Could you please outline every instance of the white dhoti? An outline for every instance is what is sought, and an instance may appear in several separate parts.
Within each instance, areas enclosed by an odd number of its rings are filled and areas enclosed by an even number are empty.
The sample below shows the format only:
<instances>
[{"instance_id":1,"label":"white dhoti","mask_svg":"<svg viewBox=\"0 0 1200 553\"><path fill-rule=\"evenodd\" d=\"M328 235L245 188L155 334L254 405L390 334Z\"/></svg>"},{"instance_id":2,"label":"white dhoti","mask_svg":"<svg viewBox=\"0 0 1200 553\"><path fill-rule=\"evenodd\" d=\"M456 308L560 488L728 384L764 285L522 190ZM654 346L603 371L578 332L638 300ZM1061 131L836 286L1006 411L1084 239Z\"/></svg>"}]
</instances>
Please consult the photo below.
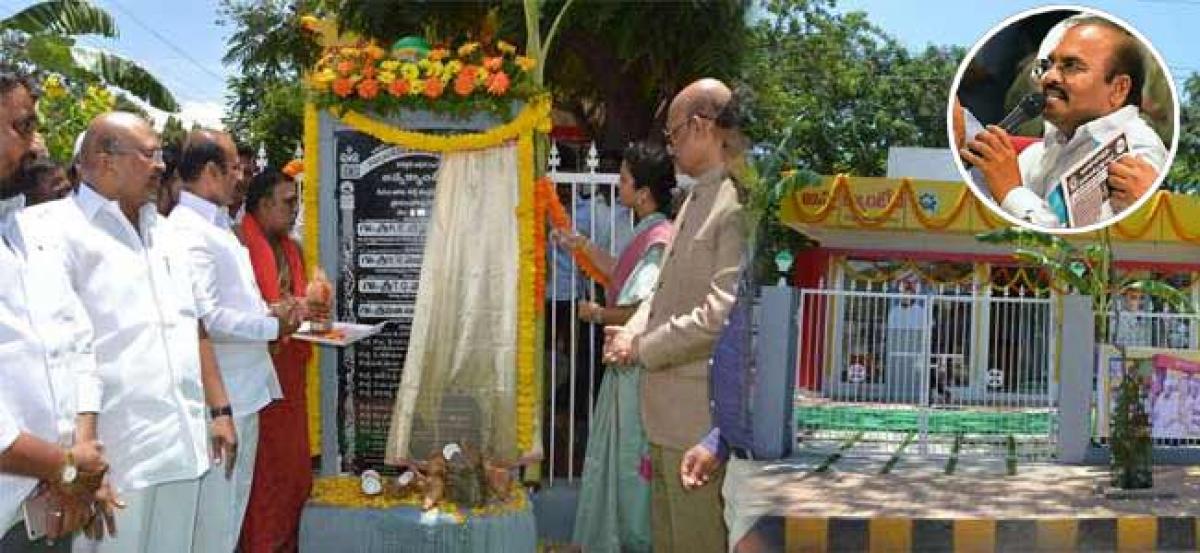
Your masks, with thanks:
<instances>
[{"instance_id":1,"label":"white dhoti","mask_svg":"<svg viewBox=\"0 0 1200 553\"><path fill-rule=\"evenodd\" d=\"M767 465L778 464L780 461L751 461L731 457L726 464L726 471L722 489L722 497L724 501L724 518L728 534L729 551L733 553L739 543L758 526L761 521L773 512L770 498L759 486L752 482L753 478L762 472ZM782 542L776 543L783 535L757 535L756 542L760 545L756 550L774 550L783 546Z\"/></svg>"},{"instance_id":2,"label":"white dhoti","mask_svg":"<svg viewBox=\"0 0 1200 553\"><path fill-rule=\"evenodd\" d=\"M99 542L90 540L81 535L74 540L73 553L140 553L185 552L191 549L199 500L200 479L192 479L156 485L136 491L122 493L121 498L126 504L125 509L115 509L116 536L109 536Z\"/></svg>"},{"instance_id":3,"label":"white dhoti","mask_svg":"<svg viewBox=\"0 0 1200 553\"><path fill-rule=\"evenodd\" d=\"M192 553L232 553L237 545L251 490L259 433L259 414L255 413L248 416L235 418L234 422L237 434L238 448L233 474L227 479L225 465L214 465L201 480L199 506L194 539L191 549Z\"/></svg>"}]
</instances>

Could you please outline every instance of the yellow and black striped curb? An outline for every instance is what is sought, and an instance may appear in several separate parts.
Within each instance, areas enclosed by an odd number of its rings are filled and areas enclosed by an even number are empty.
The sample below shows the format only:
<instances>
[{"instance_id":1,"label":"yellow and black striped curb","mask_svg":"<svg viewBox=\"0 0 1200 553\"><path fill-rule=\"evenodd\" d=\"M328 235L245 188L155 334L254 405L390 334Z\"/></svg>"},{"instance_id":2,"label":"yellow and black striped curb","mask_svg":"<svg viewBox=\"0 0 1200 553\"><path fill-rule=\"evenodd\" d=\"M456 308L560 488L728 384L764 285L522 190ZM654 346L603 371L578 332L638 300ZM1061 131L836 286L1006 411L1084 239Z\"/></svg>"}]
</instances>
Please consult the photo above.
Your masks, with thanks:
<instances>
[{"instance_id":1,"label":"yellow and black striped curb","mask_svg":"<svg viewBox=\"0 0 1200 553\"><path fill-rule=\"evenodd\" d=\"M788 553L863 552L968 552L972 553L1085 552L1113 551L1126 552L1160 552L1198 551L1200 526L1193 517L1124 516L1115 518L966 519L856 518L786 518L785 523L785 549Z\"/></svg>"}]
</instances>

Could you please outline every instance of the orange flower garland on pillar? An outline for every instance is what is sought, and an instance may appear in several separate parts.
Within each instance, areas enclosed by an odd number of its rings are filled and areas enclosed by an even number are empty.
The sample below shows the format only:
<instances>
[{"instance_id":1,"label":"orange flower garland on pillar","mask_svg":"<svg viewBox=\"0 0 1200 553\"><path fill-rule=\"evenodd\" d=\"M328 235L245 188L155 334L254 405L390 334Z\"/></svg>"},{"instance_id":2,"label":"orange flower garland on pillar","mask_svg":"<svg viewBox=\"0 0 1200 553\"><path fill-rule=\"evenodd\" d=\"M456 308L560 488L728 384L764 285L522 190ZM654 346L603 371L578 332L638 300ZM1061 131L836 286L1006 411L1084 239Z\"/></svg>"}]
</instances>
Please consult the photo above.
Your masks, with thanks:
<instances>
[{"instance_id":1,"label":"orange flower garland on pillar","mask_svg":"<svg viewBox=\"0 0 1200 553\"><path fill-rule=\"evenodd\" d=\"M563 205L559 202L551 178L543 176L538 182L539 194L542 198L551 225L560 232L573 233L574 229L572 222ZM605 287L610 286L610 279L602 273L586 253L581 250L572 250L572 256L576 263L589 278Z\"/></svg>"}]
</instances>

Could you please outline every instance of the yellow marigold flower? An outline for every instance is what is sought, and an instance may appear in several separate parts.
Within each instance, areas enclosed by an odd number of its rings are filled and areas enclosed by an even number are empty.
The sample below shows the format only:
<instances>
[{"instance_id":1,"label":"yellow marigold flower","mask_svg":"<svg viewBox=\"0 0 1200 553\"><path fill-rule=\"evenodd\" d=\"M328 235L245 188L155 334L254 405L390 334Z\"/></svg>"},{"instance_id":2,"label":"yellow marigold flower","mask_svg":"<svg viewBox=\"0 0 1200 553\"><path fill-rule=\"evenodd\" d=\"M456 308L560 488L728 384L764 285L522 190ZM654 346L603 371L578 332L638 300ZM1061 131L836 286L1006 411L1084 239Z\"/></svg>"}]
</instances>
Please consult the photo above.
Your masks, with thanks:
<instances>
[{"instance_id":1,"label":"yellow marigold flower","mask_svg":"<svg viewBox=\"0 0 1200 553\"><path fill-rule=\"evenodd\" d=\"M400 73L405 79L410 81L415 80L420 76L420 68L417 64L411 63L404 63L400 68Z\"/></svg>"},{"instance_id":2,"label":"yellow marigold flower","mask_svg":"<svg viewBox=\"0 0 1200 553\"><path fill-rule=\"evenodd\" d=\"M336 71L330 68L327 68L319 72L314 75L314 80L323 83L327 83L331 82L337 78L337 74Z\"/></svg>"},{"instance_id":3,"label":"yellow marigold flower","mask_svg":"<svg viewBox=\"0 0 1200 553\"><path fill-rule=\"evenodd\" d=\"M515 59L515 64L525 72L529 72L537 66L537 60L533 58L525 56L520 56Z\"/></svg>"},{"instance_id":4,"label":"yellow marigold flower","mask_svg":"<svg viewBox=\"0 0 1200 553\"><path fill-rule=\"evenodd\" d=\"M445 74L448 76L452 76L456 75L462 69L463 65L459 60L453 60L445 64Z\"/></svg>"},{"instance_id":5,"label":"yellow marigold flower","mask_svg":"<svg viewBox=\"0 0 1200 553\"><path fill-rule=\"evenodd\" d=\"M401 63L397 60L387 60L380 63L381 68L387 71L394 71L400 67Z\"/></svg>"},{"instance_id":6,"label":"yellow marigold flower","mask_svg":"<svg viewBox=\"0 0 1200 553\"><path fill-rule=\"evenodd\" d=\"M516 47L502 40L497 42L497 49L502 52L506 54L512 54L516 52Z\"/></svg>"},{"instance_id":7,"label":"yellow marigold flower","mask_svg":"<svg viewBox=\"0 0 1200 553\"><path fill-rule=\"evenodd\" d=\"M410 95L420 95L423 91L425 87L425 81L420 79L408 79L410 85L408 93Z\"/></svg>"},{"instance_id":8,"label":"yellow marigold flower","mask_svg":"<svg viewBox=\"0 0 1200 553\"><path fill-rule=\"evenodd\" d=\"M442 77L445 71L445 66L439 61L434 61L427 64L425 73L426 77Z\"/></svg>"},{"instance_id":9,"label":"yellow marigold flower","mask_svg":"<svg viewBox=\"0 0 1200 553\"><path fill-rule=\"evenodd\" d=\"M478 42L468 42L459 47L458 54L460 57L464 57L468 56L476 51L480 46Z\"/></svg>"},{"instance_id":10,"label":"yellow marigold flower","mask_svg":"<svg viewBox=\"0 0 1200 553\"><path fill-rule=\"evenodd\" d=\"M319 91L323 91L327 89L331 81L326 81L321 79L319 74L313 74L309 79L309 84L312 89Z\"/></svg>"},{"instance_id":11,"label":"yellow marigold flower","mask_svg":"<svg viewBox=\"0 0 1200 553\"><path fill-rule=\"evenodd\" d=\"M377 78L381 83L389 84L393 82L396 78L395 73L388 71L383 71L378 74Z\"/></svg>"}]
</instances>

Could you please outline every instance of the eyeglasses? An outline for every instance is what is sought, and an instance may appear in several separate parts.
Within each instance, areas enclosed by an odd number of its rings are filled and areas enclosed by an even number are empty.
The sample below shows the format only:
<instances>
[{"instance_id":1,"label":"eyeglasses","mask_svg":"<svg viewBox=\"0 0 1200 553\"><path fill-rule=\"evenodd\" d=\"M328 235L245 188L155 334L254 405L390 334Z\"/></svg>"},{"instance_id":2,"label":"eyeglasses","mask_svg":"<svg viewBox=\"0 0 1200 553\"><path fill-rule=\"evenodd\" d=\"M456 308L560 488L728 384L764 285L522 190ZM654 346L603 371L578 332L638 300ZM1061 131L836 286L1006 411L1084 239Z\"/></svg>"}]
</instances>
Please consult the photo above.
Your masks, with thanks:
<instances>
[{"instance_id":1,"label":"eyeglasses","mask_svg":"<svg viewBox=\"0 0 1200 553\"><path fill-rule=\"evenodd\" d=\"M163 163L163 150L160 148L147 149L135 148L124 150L113 150L106 152L112 155L126 155L135 153L154 163Z\"/></svg>"},{"instance_id":2,"label":"eyeglasses","mask_svg":"<svg viewBox=\"0 0 1200 553\"><path fill-rule=\"evenodd\" d=\"M1073 58L1069 58L1058 62L1048 59L1041 59L1037 61L1033 71L1034 77L1040 79L1052 69L1057 69L1061 76L1068 78L1088 71L1089 67L1078 59Z\"/></svg>"}]
</instances>

